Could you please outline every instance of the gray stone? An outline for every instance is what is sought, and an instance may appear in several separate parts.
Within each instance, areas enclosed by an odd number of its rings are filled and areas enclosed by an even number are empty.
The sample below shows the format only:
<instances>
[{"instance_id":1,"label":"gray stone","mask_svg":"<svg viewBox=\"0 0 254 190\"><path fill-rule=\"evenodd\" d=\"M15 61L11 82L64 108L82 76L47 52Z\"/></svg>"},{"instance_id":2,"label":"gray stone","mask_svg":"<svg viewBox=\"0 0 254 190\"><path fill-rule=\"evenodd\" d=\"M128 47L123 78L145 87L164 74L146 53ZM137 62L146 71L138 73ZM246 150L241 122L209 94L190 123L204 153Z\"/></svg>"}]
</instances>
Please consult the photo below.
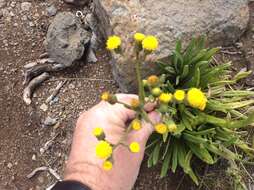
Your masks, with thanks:
<instances>
[{"instance_id":1,"label":"gray stone","mask_svg":"<svg viewBox=\"0 0 254 190\"><path fill-rule=\"evenodd\" d=\"M46 8L46 9L48 16L55 16L57 12L57 11L56 7L52 4L52 5Z\"/></svg>"},{"instance_id":2,"label":"gray stone","mask_svg":"<svg viewBox=\"0 0 254 190\"><path fill-rule=\"evenodd\" d=\"M56 118L52 118L48 116L43 123L43 125L48 126L52 126L56 124L57 123L57 119Z\"/></svg>"},{"instance_id":3,"label":"gray stone","mask_svg":"<svg viewBox=\"0 0 254 190\"><path fill-rule=\"evenodd\" d=\"M22 2L21 5L21 10L24 11L29 11L32 5L30 2Z\"/></svg>"},{"instance_id":4,"label":"gray stone","mask_svg":"<svg viewBox=\"0 0 254 190\"><path fill-rule=\"evenodd\" d=\"M174 47L177 39L182 39L185 46L193 36L204 34L207 35L210 45L229 45L235 43L246 29L249 18L248 0L191 0L193 1L179 0L175 1L169 0L157 1L159 0L133 0L129 1L109 0L94 0L94 13L98 19L98 23L99 28L97 32L105 38L113 33L117 34L123 38L123 42L129 41L127 37L132 37L135 32L141 32L154 35L159 39L160 44L157 53L157 58L163 58L170 54ZM114 76L120 87L123 91L132 91L134 88L135 75L133 75L133 66L131 62L119 63L119 58L113 57L118 60L113 62L113 70ZM144 75L148 75L148 73L144 71ZM151 69L146 69L150 73Z\"/></svg>"},{"instance_id":5,"label":"gray stone","mask_svg":"<svg viewBox=\"0 0 254 190\"><path fill-rule=\"evenodd\" d=\"M83 28L80 20L73 14L69 12L63 12L56 15L53 21L49 27L47 34L47 37L44 43L46 49L48 53L50 58L51 58L58 63L62 64L66 66L70 66L82 57L86 48L89 44L91 36L91 33L87 31Z\"/></svg>"}]
</instances>

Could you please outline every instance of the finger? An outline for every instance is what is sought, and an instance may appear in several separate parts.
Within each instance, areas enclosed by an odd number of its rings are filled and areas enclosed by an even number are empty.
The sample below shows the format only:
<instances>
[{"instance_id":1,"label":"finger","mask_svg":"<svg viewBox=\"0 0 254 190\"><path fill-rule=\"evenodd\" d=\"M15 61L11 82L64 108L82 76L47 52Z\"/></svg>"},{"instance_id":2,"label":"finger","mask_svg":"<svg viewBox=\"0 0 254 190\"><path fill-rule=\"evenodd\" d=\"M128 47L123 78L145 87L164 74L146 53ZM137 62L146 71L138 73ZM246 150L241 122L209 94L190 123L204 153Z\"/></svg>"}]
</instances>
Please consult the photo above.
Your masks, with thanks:
<instances>
[{"instance_id":1,"label":"finger","mask_svg":"<svg viewBox=\"0 0 254 190\"><path fill-rule=\"evenodd\" d=\"M150 123L143 120L142 123L142 128L140 130L136 131L132 131L129 135L129 140L130 142L135 141L139 142L141 147L145 147L147 141L150 136L153 132L154 130L154 126ZM161 117L159 113L154 111L150 113L149 112L148 116L152 123L157 123L161 121Z\"/></svg>"},{"instance_id":2,"label":"finger","mask_svg":"<svg viewBox=\"0 0 254 190\"><path fill-rule=\"evenodd\" d=\"M148 102L144 107L145 111L150 112L154 110L157 104L155 103L157 102Z\"/></svg>"},{"instance_id":3,"label":"finger","mask_svg":"<svg viewBox=\"0 0 254 190\"><path fill-rule=\"evenodd\" d=\"M127 108L122 104L118 104L120 103L113 105L114 112L115 111L119 113L121 113L121 119L125 122L129 121L127 120L132 120L135 116L135 114L136 112ZM130 105L132 100L134 99L138 99L138 96L133 94L116 94L117 100L128 105Z\"/></svg>"}]
</instances>

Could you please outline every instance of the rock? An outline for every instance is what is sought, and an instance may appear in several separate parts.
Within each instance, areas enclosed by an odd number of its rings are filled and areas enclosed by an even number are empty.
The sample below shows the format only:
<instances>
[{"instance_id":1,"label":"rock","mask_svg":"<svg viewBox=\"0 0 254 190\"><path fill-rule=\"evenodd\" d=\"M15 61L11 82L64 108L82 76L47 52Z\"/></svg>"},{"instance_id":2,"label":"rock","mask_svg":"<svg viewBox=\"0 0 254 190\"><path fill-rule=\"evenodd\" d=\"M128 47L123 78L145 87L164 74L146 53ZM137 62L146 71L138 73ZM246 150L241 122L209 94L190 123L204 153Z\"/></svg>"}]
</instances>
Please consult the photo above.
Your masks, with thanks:
<instances>
[{"instance_id":1,"label":"rock","mask_svg":"<svg viewBox=\"0 0 254 190\"><path fill-rule=\"evenodd\" d=\"M8 163L7 166L10 170L13 166L13 164L12 163Z\"/></svg>"},{"instance_id":2,"label":"rock","mask_svg":"<svg viewBox=\"0 0 254 190\"><path fill-rule=\"evenodd\" d=\"M10 5L13 9L16 5L16 2L12 1L10 4Z\"/></svg>"},{"instance_id":3,"label":"rock","mask_svg":"<svg viewBox=\"0 0 254 190\"><path fill-rule=\"evenodd\" d=\"M43 125L48 126L52 126L56 124L57 123L57 119L56 118L52 118L49 116L48 116L43 123Z\"/></svg>"},{"instance_id":4,"label":"rock","mask_svg":"<svg viewBox=\"0 0 254 190\"><path fill-rule=\"evenodd\" d=\"M51 6L47 7L46 11L47 11L48 16L55 16L57 12L57 11L56 7L52 4Z\"/></svg>"},{"instance_id":5,"label":"rock","mask_svg":"<svg viewBox=\"0 0 254 190\"><path fill-rule=\"evenodd\" d=\"M21 10L24 11L29 11L32 5L30 2L24 2L22 3L21 4Z\"/></svg>"},{"instance_id":6,"label":"rock","mask_svg":"<svg viewBox=\"0 0 254 190\"><path fill-rule=\"evenodd\" d=\"M105 38L113 33L117 34L123 38L123 42L128 41L127 36L132 37L133 33L137 32L141 32L154 35L158 38L160 43L158 52L157 54L158 58L163 58L170 54L174 47L177 39L182 39L185 46L193 36L204 34L206 34L211 45L215 46L228 45L235 43L246 29L249 19L249 15L248 0L207 0L203 1L199 0L194 0L190 1L182 0L175 1L169 0L157 1L159 0L134 0L130 1L108 0L94 0L94 13L98 21L99 30L96 32ZM131 62L117 64L114 60L113 62L113 70L114 76L122 90L132 92L135 88L134 82L135 80L135 75L133 75L133 66ZM148 72L142 73L146 76ZM146 70L150 73L150 68Z\"/></svg>"},{"instance_id":7,"label":"rock","mask_svg":"<svg viewBox=\"0 0 254 190\"><path fill-rule=\"evenodd\" d=\"M64 0L66 3L73 4L77 6L82 6L87 4L91 1L89 0Z\"/></svg>"},{"instance_id":8,"label":"rock","mask_svg":"<svg viewBox=\"0 0 254 190\"><path fill-rule=\"evenodd\" d=\"M37 155L33 154L32 159L34 161L36 161L36 156Z\"/></svg>"},{"instance_id":9,"label":"rock","mask_svg":"<svg viewBox=\"0 0 254 190\"><path fill-rule=\"evenodd\" d=\"M0 8L2 8L6 6L6 0L0 0Z\"/></svg>"},{"instance_id":10,"label":"rock","mask_svg":"<svg viewBox=\"0 0 254 190\"><path fill-rule=\"evenodd\" d=\"M41 110L45 112L48 110L48 107L44 102L40 107Z\"/></svg>"},{"instance_id":11,"label":"rock","mask_svg":"<svg viewBox=\"0 0 254 190\"><path fill-rule=\"evenodd\" d=\"M91 33L82 28L81 21L73 14L69 12L63 12L56 15L53 21L49 27L47 34L47 37L44 43L46 49L48 53L50 58L57 62L66 66L70 66L82 57L84 53L86 48L89 44L91 36Z\"/></svg>"}]
</instances>

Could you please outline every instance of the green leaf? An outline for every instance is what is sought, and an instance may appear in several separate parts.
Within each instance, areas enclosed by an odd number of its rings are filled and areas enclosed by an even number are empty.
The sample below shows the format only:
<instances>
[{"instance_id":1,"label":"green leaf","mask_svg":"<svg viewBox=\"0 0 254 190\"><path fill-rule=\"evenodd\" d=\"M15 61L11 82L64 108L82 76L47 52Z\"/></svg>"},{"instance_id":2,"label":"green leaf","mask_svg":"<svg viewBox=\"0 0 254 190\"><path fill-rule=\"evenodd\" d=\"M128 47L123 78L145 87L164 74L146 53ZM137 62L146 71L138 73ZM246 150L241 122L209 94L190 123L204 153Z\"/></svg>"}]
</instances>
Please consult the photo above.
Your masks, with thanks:
<instances>
[{"instance_id":1,"label":"green leaf","mask_svg":"<svg viewBox=\"0 0 254 190\"><path fill-rule=\"evenodd\" d=\"M201 137L192 135L185 132L183 133L182 134L184 139L190 142L196 143L197 144L202 143L206 143L207 141L208 140Z\"/></svg>"},{"instance_id":2,"label":"green leaf","mask_svg":"<svg viewBox=\"0 0 254 190\"><path fill-rule=\"evenodd\" d=\"M185 126L182 122L179 124L177 124L177 130L172 134L175 136L181 134L183 130L184 131L185 130Z\"/></svg>"},{"instance_id":3,"label":"green leaf","mask_svg":"<svg viewBox=\"0 0 254 190\"><path fill-rule=\"evenodd\" d=\"M147 167L149 168L153 166L153 155L152 152L149 156L147 163Z\"/></svg>"},{"instance_id":4,"label":"green leaf","mask_svg":"<svg viewBox=\"0 0 254 190\"><path fill-rule=\"evenodd\" d=\"M197 87L199 87L200 81L200 70L198 67L197 70L195 72L193 77L187 82L183 85L184 88Z\"/></svg>"},{"instance_id":5,"label":"green leaf","mask_svg":"<svg viewBox=\"0 0 254 190\"><path fill-rule=\"evenodd\" d=\"M216 145L209 143L205 143L204 145L209 151L214 153L215 154L224 158L228 160L237 160L239 159L238 155L234 153L228 149L221 145L218 148Z\"/></svg>"},{"instance_id":6,"label":"green leaf","mask_svg":"<svg viewBox=\"0 0 254 190\"><path fill-rule=\"evenodd\" d=\"M172 162L172 168L171 168L173 173L175 173L178 163L178 150L176 144L174 144L176 143L172 144L173 149Z\"/></svg>"},{"instance_id":7,"label":"green leaf","mask_svg":"<svg viewBox=\"0 0 254 190\"><path fill-rule=\"evenodd\" d=\"M199 185L198 179L192 169L190 167L190 172L189 170L188 174L197 186Z\"/></svg>"},{"instance_id":8,"label":"green leaf","mask_svg":"<svg viewBox=\"0 0 254 190\"><path fill-rule=\"evenodd\" d=\"M235 81L237 81L244 78L248 77L252 72L253 71L249 71L245 72L241 71L239 73L238 72L234 78Z\"/></svg>"},{"instance_id":9,"label":"green leaf","mask_svg":"<svg viewBox=\"0 0 254 190\"><path fill-rule=\"evenodd\" d=\"M192 127L190 122L186 114L183 113L182 116L182 121L185 127L186 128L191 131L192 131Z\"/></svg>"},{"instance_id":10,"label":"green leaf","mask_svg":"<svg viewBox=\"0 0 254 190\"><path fill-rule=\"evenodd\" d=\"M188 133L192 135L202 135L215 134L216 132L215 133L215 128L211 128L209 129L198 131L186 131L186 133Z\"/></svg>"},{"instance_id":11,"label":"green leaf","mask_svg":"<svg viewBox=\"0 0 254 190\"><path fill-rule=\"evenodd\" d=\"M163 161L161 171L160 177L165 177L169 169L171 156L172 156L172 147L170 150L166 155L165 159L163 159Z\"/></svg>"},{"instance_id":12,"label":"green leaf","mask_svg":"<svg viewBox=\"0 0 254 190\"><path fill-rule=\"evenodd\" d=\"M167 144L164 151L162 158L163 161L168 152L169 146L170 148L171 136L169 136L169 138L167 142Z\"/></svg>"},{"instance_id":13,"label":"green leaf","mask_svg":"<svg viewBox=\"0 0 254 190\"><path fill-rule=\"evenodd\" d=\"M200 145L198 145L190 142L188 143L187 144L194 154L200 159L209 164L214 164L215 162L210 154L206 148Z\"/></svg>"},{"instance_id":14,"label":"green leaf","mask_svg":"<svg viewBox=\"0 0 254 190\"><path fill-rule=\"evenodd\" d=\"M182 74L181 74L180 78L183 79L186 77L187 77L187 76L189 73L189 65L184 65Z\"/></svg>"},{"instance_id":15,"label":"green leaf","mask_svg":"<svg viewBox=\"0 0 254 190\"><path fill-rule=\"evenodd\" d=\"M191 59L193 55L192 55L194 47L195 47L195 43L196 39L192 38L191 42L189 43L185 51L184 56L184 61L185 63L189 63L189 62Z\"/></svg>"},{"instance_id":16,"label":"green leaf","mask_svg":"<svg viewBox=\"0 0 254 190\"><path fill-rule=\"evenodd\" d=\"M219 48L213 48L208 51L203 59L204 60L209 60L221 49Z\"/></svg>"},{"instance_id":17,"label":"green leaf","mask_svg":"<svg viewBox=\"0 0 254 190\"><path fill-rule=\"evenodd\" d=\"M202 58L205 57L207 53L207 50L205 49L203 49L193 58L192 59L189 63L190 65L193 64L194 64L204 59Z\"/></svg>"},{"instance_id":18,"label":"green leaf","mask_svg":"<svg viewBox=\"0 0 254 190\"><path fill-rule=\"evenodd\" d=\"M223 91L222 96L226 97L230 97L243 96L254 96L254 91L244 90L228 90L224 92Z\"/></svg>"},{"instance_id":19,"label":"green leaf","mask_svg":"<svg viewBox=\"0 0 254 190\"><path fill-rule=\"evenodd\" d=\"M153 165L156 165L159 159L160 153L161 143L157 143L152 154L153 154Z\"/></svg>"},{"instance_id":20,"label":"green leaf","mask_svg":"<svg viewBox=\"0 0 254 190\"><path fill-rule=\"evenodd\" d=\"M180 54L181 54L182 44L181 40L178 39L176 43L175 51L179 53Z\"/></svg>"},{"instance_id":21,"label":"green leaf","mask_svg":"<svg viewBox=\"0 0 254 190\"><path fill-rule=\"evenodd\" d=\"M172 93L175 91L174 87L173 86L169 80L166 82L166 87L169 92Z\"/></svg>"},{"instance_id":22,"label":"green leaf","mask_svg":"<svg viewBox=\"0 0 254 190\"><path fill-rule=\"evenodd\" d=\"M229 123L228 128L232 128L231 129L235 128L239 128L248 127L246 126L250 125L254 123L254 112L250 113L252 114L249 114L247 119L244 119L236 121L230 122L230 125Z\"/></svg>"},{"instance_id":23,"label":"green leaf","mask_svg":"<svg viewBox=\"0 0 254 190\"><path fill-rule=\"evenodd\" d=\"M166 141L168 137L168 133L169 135L168 131L166 134L165 132L162 136L163 138L163 142L167 142Z\"/></svg>"}]
</instances>

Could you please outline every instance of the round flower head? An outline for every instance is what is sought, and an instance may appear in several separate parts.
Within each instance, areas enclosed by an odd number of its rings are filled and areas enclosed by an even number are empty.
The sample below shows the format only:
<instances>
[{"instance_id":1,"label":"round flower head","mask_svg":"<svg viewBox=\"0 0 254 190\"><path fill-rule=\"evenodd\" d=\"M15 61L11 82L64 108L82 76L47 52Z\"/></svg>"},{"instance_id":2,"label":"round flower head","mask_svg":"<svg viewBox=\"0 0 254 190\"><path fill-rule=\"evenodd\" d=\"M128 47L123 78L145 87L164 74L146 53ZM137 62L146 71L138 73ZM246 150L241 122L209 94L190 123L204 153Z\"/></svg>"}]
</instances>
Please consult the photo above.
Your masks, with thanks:
<instances>
[{"instance_id":1,"label":"round flower head","mask_svg":"<svg viewBox=\"0 0 254 190\"><path fill-rule=\"evenodd\" d=\"M93 135L97 137L98 137L104 134L103 129L100 127L95 127L93 130Z\"/></svg>"},{"instance_id":2,"label":"round flower head","mask_svg":"<svg viewBox=\"0 0 254 190\"><path fill-rule=\"evenodd\" d=\"M168 103L172 100L172 94L170 93L162 93L159 97L160 102L163 103L167 104Z\"/></svg>"},{"instance_id":3,"label":"round flower head","mask_svg":"<svg viewBox=\"0 0 254 190\"><path fill-rule=\"evenodd\" d=\"M111 94L108 92L104 92L103 94L102 92L101 99L101 100L109 102L110 104L114 104L117 103L117 97L115 95Z\"/></svg>"},{"instance_id":4,"label":"round flower head","mask_svg":"<svg viewBox=\"0 0 254 190\"><path fill-rule=\"evenodd\" d=\"M134 119L131 124L132 128L132 129L137 130L138 130L142 128L141 121L138 119Z\"/></svg>"},{"instance_id":5,"label":"round flower head","mask_svg":"<svg viewBox=\"0 0 254 190\"><path fill-rule=\"evenodd\" d=\"M109 101L110 97L111 96L109 92L103 92L101 96L101 100L105 101Z\"/></svg>"},{"instance_id":6,"label":"round flower head","mask_svg":"<svg viewBox=\"0 0 254 190\"><path fill-rule=\"evenodd\" d=\"M96 146L96 155L98 158L105 159L109 158L112 154L113 148L112 150L112 146L107 142L103 140L101 140L101 142L100 140Z\"/></svg>"},{"instance_id":7,"label":"round flower head","mask_svg":"<svg viewBox=\"0 0 254 190\"><path fill-rule=\"evenodd\" d=\"M107 41L106 44L106 48L109 50L114 50L120 47L121 43L121 38L117 36L113 35L115 36L110 36Z\"/></svg>"},{"instance_id":8,"label":"round flower head","mask_svg":"<svg viewBox=\"0 0 254 190\"><path fill-rule=\"evenodd\" d=\"M185 91L183 90L176 90L174 94L175 101L176 100L180 102L184 100L185 96Z\"/></svg>"},{"instance_id":9,"label":"round flower head","mask_svg":"<svg viewBox=\"0 0 254 190\"><path fill-rule=\"evenodd\" d=\"M153 51L157 49L158 47L158 41L156 37L154 36L148 35L150 36L147 36L143 39L142 44L143 49L149 51Z\"/></svg>"},{"instance_id":10,"label":"round flower head","mask_svg":"<svg viewBox=\"0 0 254 190\"><path fill-rule=\"evenodd\" d=\"M159 123L154 126L154 127L157 133L162 134L166 133L167 131L168 133L168 129L167 125L166 125L162 123Z\"/></svg>"},{"instance_id":11,"label":"round flower head","mask_svg":"<svg viewBox=\"0 0 254 190\"><path fill-rule=\"evenodd\" d=\"M133 109L135 109L139 107L140 105L140 101L137 99L134 98L132 99L130 104Z\"/></svg>"},{"instance_id":12,"label":"round flower head","mask_svg":"<svg viewBox=\"0 0 254 190\"><path fill-rule=\"evenodd\" d=\"M142 42L144 40L145 36L144 34L140 33L135 33L134 36L135 41L138 42Z\"/></svg>"},{"instance_id":13,"label":"round flower head","mask_svg":"<svg viewBox=\"0 0 254 190\"><path fill-rule=\"evenodd\" d=\"M112 162L111 162L107 160L103 163L103 169L107 171L111 170L113 166Z\"/></svg>"},{"instance_id":14,"label":"round flower head","mask_svg":"<svg viewBox=\"0 0 254 190\"><path fill-rule=\"evenodd\" d=\"M171 132L171 133L176 131L177 129L177 127L175 123L172 123L168 125L168 131Z\"/></svg>"},{"instance_id":15,"label":"round flower head","mask_svg":"<svg viewBox=\"0 0 254 190\"><path fill-rule=\"evenodd\" d=\"M129 146L130 151L134 153L138 153L140 151L140 147L139 143L135 142L132 142Z\"/></svg>"},{"instance_id":16,"label":"round flower head","mask_svg":"<svg viewBox=\"0 0 254 190\"><path fill-rule=\"evenodd\" d=\"M148 77L147 82L149 85L154 86L158 85L159 81L159 79L156 75L152 75Z\"/></svg>"},{"instance_id":17,"label":"round flower head","mask_svg":"<svg viewBox=\"0 0 254 190\"><path fill-rule=\"evenodd\" d=\"M190 106L194 107L192 108L197 108L203 111L205 109L207 101L207 99L203 92L199 89L195 88L192 88L188 91L187 96L187 100Z\"/></svg>"},{"instance_id":18,"label":"round flower head","mask_svg":"<svg viewBox=\"0 0 254 190\"><path fill-rule=\"evenodd\" d=\"M158 87L156 87L152 89L152 95L156 97L160 96L161 92L162 92L160 88Z\"/></svg>"}]
</instances>

